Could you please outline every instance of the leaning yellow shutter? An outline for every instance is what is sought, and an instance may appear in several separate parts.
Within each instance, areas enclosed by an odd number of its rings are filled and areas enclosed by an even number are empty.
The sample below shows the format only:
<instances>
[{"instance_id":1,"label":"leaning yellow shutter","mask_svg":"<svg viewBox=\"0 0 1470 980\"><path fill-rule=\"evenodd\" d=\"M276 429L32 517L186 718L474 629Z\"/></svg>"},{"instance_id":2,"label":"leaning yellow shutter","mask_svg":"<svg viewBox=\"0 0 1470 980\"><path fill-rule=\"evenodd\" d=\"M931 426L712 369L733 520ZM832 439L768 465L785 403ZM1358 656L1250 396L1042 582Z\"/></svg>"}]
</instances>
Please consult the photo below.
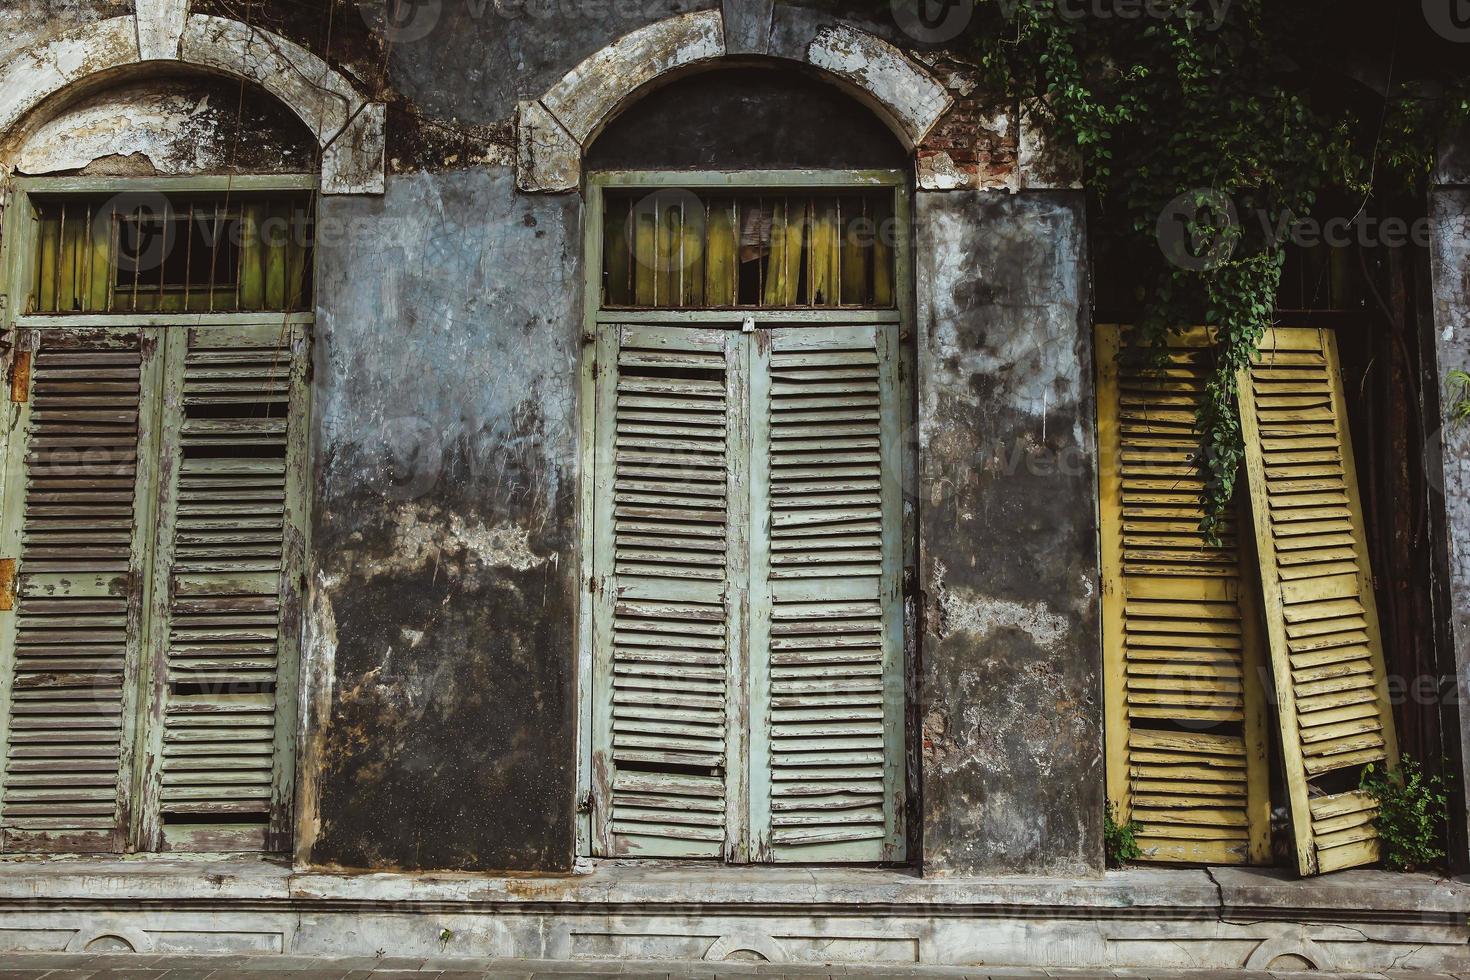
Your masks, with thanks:
<instances>
[{"instance_id":1,"label":"leaning yellow shutter","mask_svg":"<svg viewBox=\"0 0 1470 980\"><path fill-rule=\"evenodd\" d=\"M1134 363L1120 365L1121 329L1111 325L1098 328L1097 358L1108 796L1119 807L1119 821L1138 820L1144 860L1222 863L1265 862L1269 856L1269 794L1261 666L1265 663L1254 603L1253 571L1243 567L1232 520L1219 547L1207 544L1199 532L1201 479L1194 417L1210 367L1208 337L1202 329L1175 339L1163 368Z\"/></svg>"},{"instance_id":2,"label":"leaning yellow shutter","mask_svg":"<svg viewBox=\"0 0 1470 980\"><path fill-rule=\"evenodd\" d=\"M1370 863L1378 857L1372 799L1355 789L1358 769L1367 763L1397 764L1396 744L1334 337L1328 331L1300 328L1268 330L1252 365L1240 377L1240 410L1277 699L1283 756L1300 871L1310 874Z\"/></svg>"}]
</instances>

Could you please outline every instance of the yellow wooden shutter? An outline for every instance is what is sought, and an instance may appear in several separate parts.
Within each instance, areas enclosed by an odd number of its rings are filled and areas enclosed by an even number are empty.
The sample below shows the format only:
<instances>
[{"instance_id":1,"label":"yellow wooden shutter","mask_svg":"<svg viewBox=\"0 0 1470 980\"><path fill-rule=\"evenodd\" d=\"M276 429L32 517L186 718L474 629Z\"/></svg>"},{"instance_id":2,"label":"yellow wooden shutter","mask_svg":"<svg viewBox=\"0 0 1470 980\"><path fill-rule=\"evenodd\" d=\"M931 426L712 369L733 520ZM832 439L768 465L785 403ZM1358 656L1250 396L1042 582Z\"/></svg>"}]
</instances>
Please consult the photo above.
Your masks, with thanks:
<instances>
[{"instance_id":1,"label":"yellow wooden shutter","mask_svg":"<svg viewBox=\"0 0 1470 980\"><path fill-rule=\"evenodd\" d=\"M772 328L754 334L751 375L752 584L751 589L751 810L753 859L783 861L874 861L903 859L903 697L899 363L896 327Z\"/></svg>"},{"instance_id":2,"label":"yellow wooden shutter","mask_svg":"<svg viewBox=\"0 0 1470 980\"><path fill-rule=\"evenodd\" d=\"M127 840L147 529L149 523L153 398L158 366L154 339L138 329L22 331L14 358L12 419L5 490L4 555L19 558L14 600L0 616L0 649L5 653L0 698L6 738L0 823L5 851L123 851Z\"/></svg>"},{"instance_id":3,"label":"yellow wooden shutter","mask_svg":"<svg viewBox=\"0 0 1470 980\"><path fill-rule=\"evenodd\" d=\"M738 706L740 628L743 621L743 571L745 566L744 521L731 458L745 443L740 429L743 376L736 333L718 330L615 326L604 330L598 354L597 506L594 563L595 626L594 779L598 804L594 822L595 852L610 855L719 857L736 848L735 831L741 824L740 724L731 723Z\"/></svg>"},{"instance_id":4,"label":"yellow wooden shutter","mask_svg":"<svg viewBox=\"0 0 1470 980\"><path fill-rule=\"evenodd\" d=\"M1195 414L1211 364L1207 334L1200 329L1173 340L1166 365L1157 371L1135 356L1120 365L1121 328L1101 325L1097 333L1098 401L1108 796L1119 808L1119 821L1138 820L1144 860L1222 863L1265 862L1269 857L1269 796L1262 644L1254 601L1254 568L1242 564L1234 521L1229 522L1220 546L1210 546L1199 532L1201 486Z\"/></svg>"},{"instance_id":5,"label":"yellow wooden shutter","mask_svg":"<svg viewBox=\"0 0 1470 980\"><path fill-rule=\"evenodd\" d=\"M1372 799L1355 789L1361 767L1368 763L1397 764L1397 750L1335 342L1330 331L1301 328L1268 329L1253 364L1240 377L1240 409L1285 768L1299 868L1304 875L1374 862L1378 855Z\"/></svg>"},{"instance_id":6,"label":"yellow wooden shutter","mask_svg":"<svg viewBox=\"0 0 1470 980\"><path fill-rule=\"evenodd\" d=\"M153 709L146 726L145 750L151 762L142 787L143 847L166 850L277 850L289 846L296 668L304 552L305 332L299 325L264 324L181 328L168 334L151 623Z\"/></svg>"}]
</instances>

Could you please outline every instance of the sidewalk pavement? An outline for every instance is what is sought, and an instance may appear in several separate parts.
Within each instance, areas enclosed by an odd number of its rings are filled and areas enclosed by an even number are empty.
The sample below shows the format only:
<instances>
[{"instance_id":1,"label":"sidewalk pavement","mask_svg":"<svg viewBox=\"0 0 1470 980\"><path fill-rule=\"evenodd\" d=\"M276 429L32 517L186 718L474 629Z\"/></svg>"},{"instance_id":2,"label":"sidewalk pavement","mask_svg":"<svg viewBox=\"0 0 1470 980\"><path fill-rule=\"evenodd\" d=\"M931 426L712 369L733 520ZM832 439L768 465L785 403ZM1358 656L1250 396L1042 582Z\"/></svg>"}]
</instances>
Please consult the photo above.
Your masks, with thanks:
<instances>
[{"instance_id":1,"label":"sidewalk pavement","mask_svg":"<svg viewBox=\"0 0 1470 980\"><path fill-rule=\"evenodd\" d=\"M963 967L800 963L660 961L552 961L452 958L339 958L303 955L219 955L130 953L0 953L0 980L257 980L262 977L280 977L284 980L571 980L602 978L668 980L749 977L964 977L979 980L1269 980L1470 980L1470 974L1458 975L1401 972L1342 974L1291 971L1102 969L1096 968L1048 969L992 965Z\"/></svg>"}]
</instances>

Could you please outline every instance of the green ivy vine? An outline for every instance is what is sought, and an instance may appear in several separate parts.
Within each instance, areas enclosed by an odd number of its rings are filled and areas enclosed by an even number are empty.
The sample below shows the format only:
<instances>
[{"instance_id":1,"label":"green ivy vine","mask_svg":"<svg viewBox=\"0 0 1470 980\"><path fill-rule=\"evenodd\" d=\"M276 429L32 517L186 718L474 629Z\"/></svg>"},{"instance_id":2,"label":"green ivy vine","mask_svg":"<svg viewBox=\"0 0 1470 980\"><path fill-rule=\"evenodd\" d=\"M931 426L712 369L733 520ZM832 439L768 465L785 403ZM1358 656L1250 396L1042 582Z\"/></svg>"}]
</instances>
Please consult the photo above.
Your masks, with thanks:
<instances>
[{"instance_id":1,"label":"green ivy vine","mask_svg":"<svg viewBox=\"0 0 1470 980\"><path fill-rule=\"evenodd\" d=\"M1201 321L1217 329L1215 368L1197 418L1206 475L1201 530L1215 542L1232 499L1243 451L1236 400L1236 371L1250 360L1273 315L1282 273L1287 228L1313 213L1324 192L1367 204L1374 193L1423 193L1438 139L1470 116L1470 44L1451 45L1445 60L1424 54L1445 48L1423 23L1418 4L1385 5L1388 26L1355 19L1354 8L1315 0L1158 1L1130 3L1124 16L1124 0L976 0L967 35L992 89L1006 91L1040 114L1053 146L1076 147L1095 210L1095 223L1108 226L1118 246L1147 263L1139 334L1156 349L1170 332ZM1160 220L1173 211L1190 261L1172 261L1161 247Z\"/></svg>"}]
</instances>

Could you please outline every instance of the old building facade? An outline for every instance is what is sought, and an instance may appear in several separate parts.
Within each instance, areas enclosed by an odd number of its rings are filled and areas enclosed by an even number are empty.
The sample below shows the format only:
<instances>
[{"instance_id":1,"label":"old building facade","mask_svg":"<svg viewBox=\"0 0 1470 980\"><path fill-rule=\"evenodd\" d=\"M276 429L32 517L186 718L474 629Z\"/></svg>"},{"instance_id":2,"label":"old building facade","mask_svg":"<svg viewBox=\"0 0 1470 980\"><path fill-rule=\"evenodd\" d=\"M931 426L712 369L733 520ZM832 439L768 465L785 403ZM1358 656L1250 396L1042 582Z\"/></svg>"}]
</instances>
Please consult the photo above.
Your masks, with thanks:
<instances>
[{"instance_id":1,"label":"old building facade","mask_svg":"<svg viewBox=\"0 0 1470 980\"><path fill-rule=\"evenodd\" d=\"M1397 662L1384 654L1345 373L1330 324L1282 321L1243 383L1249 496L1220 546L1199 539L1189 433L1207 337L1182 335L1163 381L1115 357L1125 335L1095 303L1082 177L1023 106L985 95L971 65L900 18L758 0L546 5L10 0L0 38L3 293L9 387L0 530L5 767L0 788L0 948L266 951L1079 965L1466 969L1467 892L1458 881L1380 871L1360 769L1395 760ZM1470 173L1447 152L1433 193L1432 310L1422 328L1437 371L1464 366ZM1467 604L1464 429L1433 444L1445 553L1436 557L1459 659ZM1103 827L1110 803L1143 825L1144 863L1105 873ZM1432 731L1463 741L1457 698L1437 695L1466 665L1451 659L1430 670Z\"/></svg>"}]
</instances>

